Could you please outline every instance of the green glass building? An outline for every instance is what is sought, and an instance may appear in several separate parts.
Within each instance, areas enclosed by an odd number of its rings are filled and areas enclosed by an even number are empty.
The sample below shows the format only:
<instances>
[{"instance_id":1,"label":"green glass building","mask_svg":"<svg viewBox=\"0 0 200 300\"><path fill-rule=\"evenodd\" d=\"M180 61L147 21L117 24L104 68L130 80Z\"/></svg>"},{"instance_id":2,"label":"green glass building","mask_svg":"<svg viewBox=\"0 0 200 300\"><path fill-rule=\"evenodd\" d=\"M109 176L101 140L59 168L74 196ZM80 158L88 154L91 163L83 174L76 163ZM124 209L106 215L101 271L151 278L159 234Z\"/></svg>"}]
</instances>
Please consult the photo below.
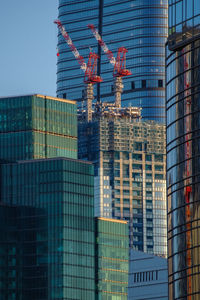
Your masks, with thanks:
<instances>
[{"instance_id":1,"label":"green glass building","mask_svg":"<svg viewBox=\"0 0 200 300\"><path fill-rule=\"evenodd\" d=\"M69 100L56 98L35 94L36 95L21 96L4 98L0 98L0 158L14 160L62 157L77 158L77 125L76 102Z\"/></svg>"},{"instance_id":2,"label":"green glass building","mask_svg":"<svg viewBox=\"0 0 200 300\"><path fill-rule=\"evenodd\" d=\"M128 226L127 221L116 220L112 219L102 218L96 218L96 260L96 269L97 295L98 295L96 299L101 300L127 300L128 290L128 280L129 258L129 237Z\"/></svg>"},{"instance_id":3,"label":"green glass building","mask_svg":"<svg viewBox=\"0 0 200 300\"><path fill-rule=\"evenodd\" d=\"M77 159L77 120L76 105L74 101L38 95L0 98L0 227L0 300L7 300L101 300L110 300L127 299L128 273L128 231L126 222L98 219L95 224L94 211L94 169L92 163Z\"/></svg>"},{"instance_id":4,"label":"green glass building","mask_svg":"<svg viewBox=\"0 0 200 300\"><path fill-rule=\"evenodd\" d=\"M95 299L95 264L94 204L93 167L90 163L66 158L46 159L22 161L14 163L1 164L0 173L1 178L0 229L0 294L3 300L45 300L84 299L91 300Z\"/></svg>"}]
</instances>

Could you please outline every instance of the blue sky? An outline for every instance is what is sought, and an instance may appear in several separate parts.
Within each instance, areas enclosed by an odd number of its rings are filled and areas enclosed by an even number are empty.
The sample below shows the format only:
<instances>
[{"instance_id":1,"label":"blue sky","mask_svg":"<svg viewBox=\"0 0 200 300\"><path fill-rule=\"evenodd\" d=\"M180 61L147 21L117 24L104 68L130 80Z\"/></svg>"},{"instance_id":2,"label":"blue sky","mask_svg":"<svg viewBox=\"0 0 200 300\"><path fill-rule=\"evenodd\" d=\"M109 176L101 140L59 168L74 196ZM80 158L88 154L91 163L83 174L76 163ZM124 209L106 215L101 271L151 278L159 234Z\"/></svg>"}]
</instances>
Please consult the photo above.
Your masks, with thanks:
<instances>
[{"instance_id":1,"label":"blue sky","mask_svg":"<svg viewBox=\"0 0 200 300\"><path fill-rule=\"evenodd\" d=\"M56 60L57 28L53 22L57 17L57 12L58 0L15 0L7 1L0 0L0 96L18 95L22 94L39 93L51 96L56 96Z\"/></svg>"}]
</instances>

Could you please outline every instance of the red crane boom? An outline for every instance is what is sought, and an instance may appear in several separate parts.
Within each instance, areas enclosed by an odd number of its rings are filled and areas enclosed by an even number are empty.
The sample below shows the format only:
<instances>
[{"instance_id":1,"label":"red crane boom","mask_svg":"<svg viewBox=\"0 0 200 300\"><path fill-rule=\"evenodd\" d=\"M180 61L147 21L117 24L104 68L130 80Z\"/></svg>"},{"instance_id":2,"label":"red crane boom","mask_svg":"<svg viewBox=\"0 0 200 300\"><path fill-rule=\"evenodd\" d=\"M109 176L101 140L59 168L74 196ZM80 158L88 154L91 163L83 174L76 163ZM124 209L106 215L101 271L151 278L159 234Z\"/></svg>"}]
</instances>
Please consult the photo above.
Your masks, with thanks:
<instances>
[{"instance_id":1,"label":"red crane boom","mask_svg":"<svg viewBox=\"0 0 200 300\"><path fill-rule=\"evenodd\" d=\"M85 73L87 66L85 62L84 63L84 58L80 55L77 49L73 43L69 35L62 24L60 20L55 20L54 22L58 27L63 37L67 43L75 57L80 65L80 67Z\"/></svg>"},{"instance_id":2,"label":"red crane boom","mask_svg":"<svg viewBox=\"0 0 200 300\"><path fill-rule=\"evenodd\" d=\"M110 51L106 44L101 37L97 30L93 24L88 24L88 26L91 30L94 36L98 42L105 54L106 54L109 61L114 67L113 72L113 77L115 77L116 78L115 83L115 103L117 107L121 107L121 94L123 90L123 88L122 77L131 75L132 73L128 70L126 68L126 53L129 51L124 47L120 47L118 50L117 58L116 60L112 52L113 51Z\"/></svg>"},{"instance_id":3,"label":"red crane boom","mask_svg":"<svg viewBox=\"0 0 200 300\"><path fill-rule=\"evenodd\" d=\"M106 44L101 37L97 30L93 24L88 24L88 26L91 30L94 36L98 42L105 54L107 55L108 59L113 66L115 66L116 61L114 56L112 52L113 51L110 51Z\"/></svg>"},{"instance_id":4,"label":"red crane boom","mask_svg":"<svg viewBox=\"0 0 200 300\"><path fill-rule=\"evenodd\" d=\"M55 20L54 22L58 27L61 33L72 52L80 65L80 67L83 71L85 74L84 79L84 83L86 83L86 92L85 92L87 103L87 115L86 117L88 121L92 121L92 101L94 97L93 94L93 85L95 84L103 81L101 77L97 75L97 63L98 55L92 52L90 52L88 62L86 66L86 64L83 57L80 55L77 49L73 43L69 35L62 24L60 20Z\"/></svg>"},{"instance_id":5,"label":"red crane boom","mask_svg":"<svg viewBox=\"0 0 200 300\"><path fill-rule=\"evenodd\" d=\"M117 58L116 60L112 52L105 43L102 38L93 24L88 24L88 26L91 30L94 36L98 42L105 54L106 54L109 61L114 67L114 77L118 77L116 76L122 77L127 76L132 74L130 71L125 68L126 66L126 53L129 51L124 47L120 47L118 50Z\"/></svg>"}]
</instances>

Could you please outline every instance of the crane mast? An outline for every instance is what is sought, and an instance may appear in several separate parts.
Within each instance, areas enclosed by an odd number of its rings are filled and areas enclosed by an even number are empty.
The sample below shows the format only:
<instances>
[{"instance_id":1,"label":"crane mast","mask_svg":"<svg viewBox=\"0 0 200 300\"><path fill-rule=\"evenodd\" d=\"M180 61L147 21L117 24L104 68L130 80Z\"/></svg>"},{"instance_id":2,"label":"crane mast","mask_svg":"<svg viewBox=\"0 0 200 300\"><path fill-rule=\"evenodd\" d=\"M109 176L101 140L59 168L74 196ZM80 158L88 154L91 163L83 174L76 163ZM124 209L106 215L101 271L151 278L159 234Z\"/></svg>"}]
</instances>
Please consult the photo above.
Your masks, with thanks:
<instances>
[{"instance_id":1,"label":"crane mast","mask_svg":"<svg viewBox=\"0 0 200 300\"><path fill-rule=\"evenodd\" d=\"M129 51L124 47L120 47L118 50L117 58L116 60L111 50L110 51L106 44L101 37L97 30L93 24L88 24L88 26L91 30L94 36L98 42L105 54L106 54L109 61L114 67L113 73L113 77L115 78L114 86L115 96L115 104L117 107L121 107L121 95L123 91L123 84L122 77L131 75L132 73L128 70L126 68L126 53Z\"/></svg>"},{"instance_id":2,"label":"crane mast","mask_svg":"<svg viewBox=\"0 0 200 300\"><path fill-rule=\"evenodd\" d=\"M99 82L102 82L102 78L100 76L96 75L97 73L97 63L98 55L92 52L90 52L88 61L87 65L85 62L83 56L80 55L77 49L73 43L69 35L62 24L60 20L55 20L54 22L58 27L63 37L70 48L73 54L77 60L80 66L80 67L85 74L84 76L85 90L85 95L87 106L87 111L86 109L87 114L86 118L88 122L92 120L92 102L94 98L93 85Z\"/></svg>"}]
</instances>

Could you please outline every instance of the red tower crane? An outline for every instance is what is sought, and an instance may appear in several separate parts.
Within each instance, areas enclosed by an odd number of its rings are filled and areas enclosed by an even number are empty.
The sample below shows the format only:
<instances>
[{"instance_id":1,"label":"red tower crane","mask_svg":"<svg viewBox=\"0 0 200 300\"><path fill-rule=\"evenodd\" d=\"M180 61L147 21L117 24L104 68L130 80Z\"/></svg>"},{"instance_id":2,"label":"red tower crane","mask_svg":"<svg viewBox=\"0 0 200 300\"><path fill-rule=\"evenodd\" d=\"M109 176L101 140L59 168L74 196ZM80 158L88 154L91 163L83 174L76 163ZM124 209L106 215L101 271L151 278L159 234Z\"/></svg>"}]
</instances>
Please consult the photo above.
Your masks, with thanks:
<instances>
[{"instance_id":1,"label":"red tower crane","mask_svg":"<svg viewBox=\"0 0 200 300\"><path fill-rule=\"evenodd\" d=\"M113 73L113 77L115 77L115 86L114 84L115 90L115 103L117 107L121 107L121 94L123 90L123 86L122 77L131 75L132 73L128 70L126 68L126 53L129 51L124 47L122 47L118 48L117 58L116 60L112 52L113 51L110 51L106 44L101 37L97 30L93 24L88 24L88 26L91 30L94 36L98 42L105 54L106 54L109 61L114 67Z\"/></svg>"},{"instance_id":2,"label":"red tower crane","mask_svg":"<svg viewBox=\"0 0 200 300\"><path fill-rule=\"evenodd\" d=\"M89 57L87 65L84 60L83 56L80 55L77 49L73 43L69 35L62 24L60 20L55 20L54 22L58 27L61 33L71 50L78 62L80 66L80 67L85 74L84 78L84 82L86 85L86 93L85 93L87 101L87 119L89 122L92 118L92 101L94 97L93 94L93 85L95 84L103 81L101 77L97 75L97 63L98 55L92 52L89 53Z\"/></svg>"}]
</instances>

